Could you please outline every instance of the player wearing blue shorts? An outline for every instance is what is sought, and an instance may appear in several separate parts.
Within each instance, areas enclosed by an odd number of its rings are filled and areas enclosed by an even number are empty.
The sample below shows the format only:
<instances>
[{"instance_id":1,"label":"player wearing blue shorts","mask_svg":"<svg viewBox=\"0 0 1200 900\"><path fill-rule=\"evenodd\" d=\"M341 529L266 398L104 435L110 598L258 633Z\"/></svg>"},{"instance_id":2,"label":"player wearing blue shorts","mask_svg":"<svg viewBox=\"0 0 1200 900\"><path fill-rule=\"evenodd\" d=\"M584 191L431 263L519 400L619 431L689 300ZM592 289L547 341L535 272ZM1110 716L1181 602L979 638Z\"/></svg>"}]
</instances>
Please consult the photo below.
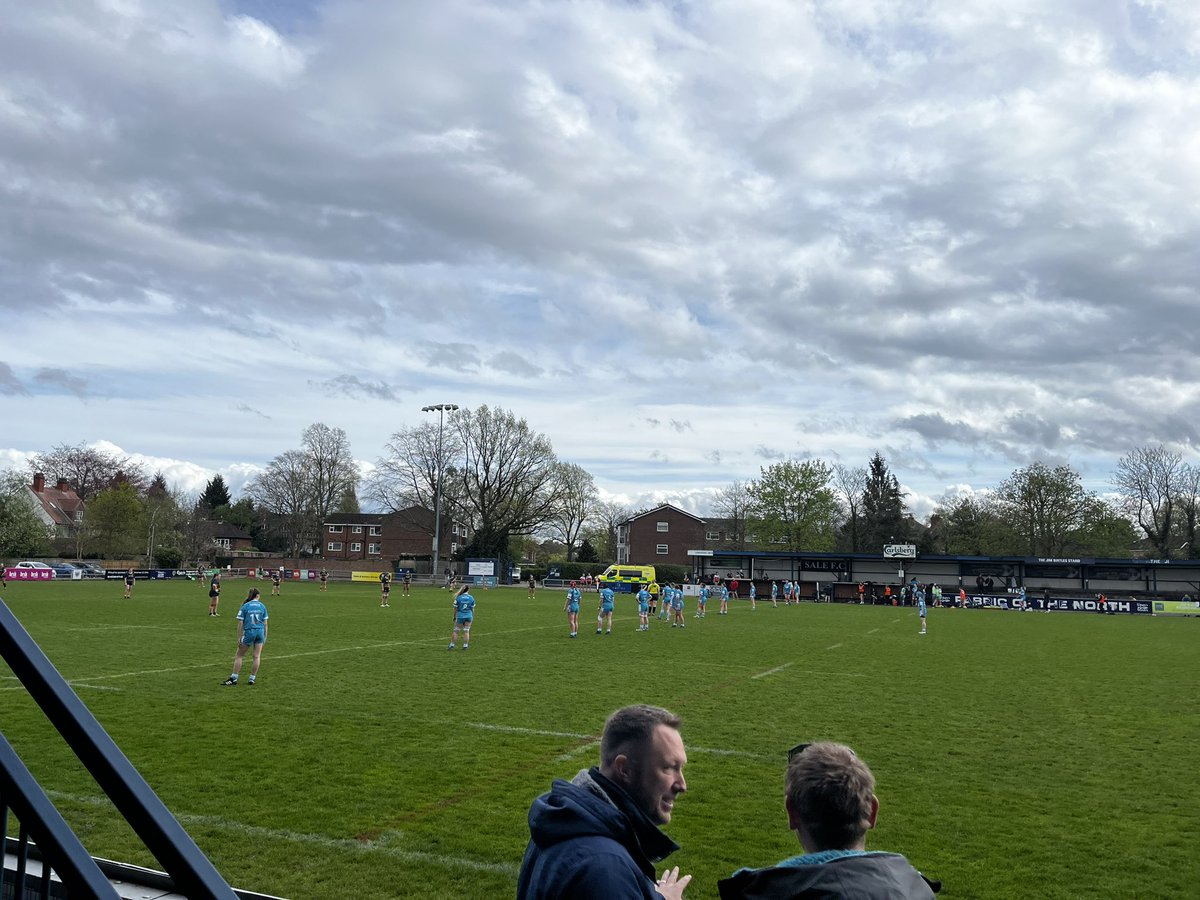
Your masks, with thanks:
<instances>
[{"instance_id":1,"label":"player wearing blue shorts","mask_svg":"<svg viewBox=\"0 0 1200 900\"><path fill-rule=\"evenodd\" d=\"M927 630L927 618L925 592L919 589L916 592L916 600L920 624L919 634L925 634Z\"/></svg>"},{"instance_id":2,"label":"player wearing blue shorts","mask_svg":"<svg viewBox=\"0 0 1200 900\"><path fill-rule=\"evenodd\" d=\"M611 635L612 627L612 618L614 606L614 592L609 587L604 587L600 592L600 604L597 622L597 634L601 633L602 625L606 625L606 633Z\"/></svg>"},{"instance_id":3,"label":"player wearing blue shorts","mask_svg":"<svg viewBox=\"0 0 1200 900\"><path fill-rule=\"evenodd\" d=\"M719 615L725 615L728 613L728 606L729 590L723 583L720 588L720 600Z\"/></svg>"},{"instance_id":4,"label":"player wearing blue shorts","mask_svg":"<svg viewBox=\"0 0 1200 900\"><path fill-rule=\"evenodd\" d=\"M756 609L756 588L754 582L750 580L749 589L749 598L751 602L751 607L752 611Z\"/></svg>"},{"instance_id":5,"label":"player wearing blue shorts","mask_svg":"<svg viewBox=\"0 0 1200 900\"><path fill-rule=\"evenodd\" d=\"M706 614L706 608L708 597L708 586L702 584L699 589L697 607L698 611L695 618L705 618Z\"/></svg>"},{"instance_id":6,"label":"player wearing blue shorts","mask_svg":"<svg viewBox=\"0 0 1200 900\"><path fill-rule=\"evenodd\" d=\"M267 635L268 614L265 605L261 602L259 589L253 587L236 615L238 627L238 644L230 676L222 682L222 686L236 686L245 653L248 649L253 648L252 670L248 680L248 685L254 685L261 660L261 654Z\"/></svg>"},{"instance_id":7,"label":"player wearing blue shorts","mask_svg":"<svg viewBox=\"0 0 1200 900\"><path fill-rule=\"evenodd\" d=\"M637 596L639 615L639 631L648 631L650 594L644 585L638 592Z\"/></svg>"},{"instance_id":8,"label":"player wearing blue shorts","mask_svg":"<svg viewBox=\"0 0 1200 900\"><path fill-rule=\"evenodd\" d=\"M579 606L581 598L581 592L577 587L575 582L572 582L566 593L566 601L564 605L564 610L567 614L570 632L569 633L569 638L576 638L578 631L578 620Z\"/></svg>"},{"instance_id":9,"label":"player wearing blue shorts","mask_svg":"<svg viewBox=\"0 0 1200 900\"><path fill-rule=\"evenodd\" d=\"M681 587L672 587L672 602L674 617L673 628L677 625L682 629L686 625L684 617L684 594Z\"/></svg>"},{"instance_id":10,"label":"player wearing blue shorts","mask_svg":"<svg viewBox=\"0 0 1200 900\"><path fill-rule=\"evenodd\" d=\"M455 610L455 616L451 642L447 648L454 651L460 629L463 637L463 650L469 649L470 631L473 619L473 612L476 601L469 592L469 586L464 584L452 600Z\"/></svg>"}]
</instances>

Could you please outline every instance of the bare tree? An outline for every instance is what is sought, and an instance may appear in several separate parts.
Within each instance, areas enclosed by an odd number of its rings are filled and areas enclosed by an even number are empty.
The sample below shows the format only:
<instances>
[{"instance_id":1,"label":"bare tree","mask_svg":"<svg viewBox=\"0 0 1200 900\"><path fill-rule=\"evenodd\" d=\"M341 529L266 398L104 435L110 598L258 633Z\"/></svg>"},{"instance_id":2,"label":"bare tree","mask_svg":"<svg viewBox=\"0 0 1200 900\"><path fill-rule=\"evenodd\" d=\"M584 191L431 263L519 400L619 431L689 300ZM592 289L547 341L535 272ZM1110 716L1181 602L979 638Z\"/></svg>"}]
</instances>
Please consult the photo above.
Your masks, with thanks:
<instances>
[{"instance_id":1,"label":"bare tree","mask_svg":"<svg viewBox=\"0 0 1200 900\"><path fill-rule=\"evenodd\" d=\"M149 482L143 467L126 457L118 457L93 448L82 446L57 445L48 453L35 455L29 462L30 475L40 473L52 484L61 478L66 480L72 488L85 502L92 499L101 492L114 486L123 481L130 483L137 493L144 493Z\"/></svg>"},{"instance_id":2,"label":"bare tree","mask_svg":"<svg viewBox=\"0 0 1200 900\"><path fill-rule=\"evenodd\" d=\"M340 500L348 493L353 494L358 486L359 474L351 453L348 439L343 429L329 427L320 422L307 427L302 436L302 449L308 460L313 512L320 524L337 506Z\"/></svg>"},{"instance_id":3,"label":"bare tree","mask_svg":"<svg viewBox=\"0 0 1200 900\"><path fill-rule=\"evenodd\" d=\"M364 496L371 502L393 512L415 506L434 511L437 474L443 473L443 505L448 508L457 506L453 494L458 482L455 477L462 464L463 445L457 430L452 427L444 428L439 447L438 424L427 422L415 427L403 429L393 434L385 449L385 455L377 461L375 472L365 485ZM432 518L428 529L432 535Z\"/></svg>"},{"instance_id":4,"label":"bare tree","mask_svg":"<svg viewBox=\"0 0 1200 900\"><path fill-rule=\"evenodd\" d=\"M861 466L853 467L838 463L833 466L832 486L838 499L844 510L846 519L845 532L849 539L849 552L859 552L861 548L859 525L862 517L862 506L867 486L867 469Z\"/></svg>"},{"instance_id":5,"label":"bare tree","mask_svg":"<svg viewBox=\"0 0 1200 900\"><path fill-rule=\"evenodd\" d=\"M565 543L567 561L573 561L581 533L588 522L596 502L597 492L593 476L577 464L561 462L556 467L557 491L560 498L551 515L549 524L551 534Z\"/></svg>"},{"instance_id":6,"label":"bare tree","mask_svg":"<svg viewBox=\"0 0 1200 900\"><path fill-rule=\"evenodd\" d=\"M739 480L735 480L727 486L719 490L712 500L712 508L716 516L729 522L730 534L734 543L734 549L741 550L746 549L747 520L752 506L752 498L749 488L749 483Z\"/></svg>"},{"instance_id":7,"label":"bare tree","mask_svg":"<svg viewBox=\"0 0 1200 900\"><path fill-rule=\"evenodd\" d=\"M633 514L632 508L624 504L614 501L599 501L594 505L592 513L592 521L598 532L597 536L601 541L596 545L604 559L611 561L617 561L617 526L630 518Z\"/></svg>"},{"instance_id":8,"label":"bare tree","mask_svg":"<svg viewBox=\"0 0 1200 900\"><path fill-rule=\"evenodd\" d=\"M449 480L456 483L455 494L476 527L470 546L473 553L489 557L509 557L508 539L510 535L531 533L549 522L559 504L561 487L558 477L557 461L550 441L545 435L533 432L524 419L518 419L511 411L490 408L485 405L475 410L458 410L450 414L447 424L456 433L463 450L462 466Z\"/></svg>"},{"instance_id":9,"label":"bare tree","mask_svg":"<svg viewBox=\"0 0 1200 900\"><path fill-rule=\"evenodd\" d=\"M273 459L267 469L250 481L245 490L258 506L277 516L287 538L288 555L295 557L303 549L313 544L319 535L320 522L315 517L314 495L307 453L294 449L286 451Z\"/></svg>"},{"instance_id":10,"label":"bare tree","mask_svg":"<svg viewBox=\"0 0 1200 900\"><path fill-rule=\"evenodd\" d=\"M1161 446L1136 448L1120 459L1112 481L1121 493L1121 508L1142 529L1158 558L1170 558L1172 528L1174 521L1176 499L1183 474L1182 455L1167 450Z\"/></svg>"}]
</instances>

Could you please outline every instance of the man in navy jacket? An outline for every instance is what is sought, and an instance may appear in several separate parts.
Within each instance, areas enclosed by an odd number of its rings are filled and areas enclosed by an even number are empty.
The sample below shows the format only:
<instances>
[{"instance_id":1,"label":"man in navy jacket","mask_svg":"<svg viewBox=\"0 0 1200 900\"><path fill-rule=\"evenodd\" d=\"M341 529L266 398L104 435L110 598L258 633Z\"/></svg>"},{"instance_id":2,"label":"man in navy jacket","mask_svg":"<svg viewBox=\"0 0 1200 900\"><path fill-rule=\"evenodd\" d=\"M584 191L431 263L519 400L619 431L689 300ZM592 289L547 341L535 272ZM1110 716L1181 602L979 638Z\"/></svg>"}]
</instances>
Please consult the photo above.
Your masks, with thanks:
<instances>
[{"instance_id":1,"label":"man in navy jacket","mask_svg":"<svg viewBox=\"0 0 1200 900\"><path fill-rule=\"evenodd\" d=\"M518 900L644 900L679 900L692 876L679 876L677 867L657 878L654 865L679 848L659 827L670 821L676 797L687 789L683 774L686 756L679 730L681 719L664 709L640 704L618 710L607 719L601 739L601 766L582 771L571 781L555 780L550 791L535 800L529 814L531 839L522 863L517 892Z\"/></svg>"}]
</instances>

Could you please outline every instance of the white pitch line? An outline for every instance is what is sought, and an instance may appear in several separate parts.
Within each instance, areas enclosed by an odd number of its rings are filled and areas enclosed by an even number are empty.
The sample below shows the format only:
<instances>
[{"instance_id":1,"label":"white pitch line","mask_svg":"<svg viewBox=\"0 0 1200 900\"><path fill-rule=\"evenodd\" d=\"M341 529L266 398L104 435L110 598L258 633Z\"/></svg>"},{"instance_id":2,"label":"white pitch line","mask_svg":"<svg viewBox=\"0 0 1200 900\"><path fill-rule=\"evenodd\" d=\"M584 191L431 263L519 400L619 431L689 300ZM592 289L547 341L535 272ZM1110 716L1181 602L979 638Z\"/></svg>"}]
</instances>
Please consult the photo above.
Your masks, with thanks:
<instances>
[{"instance_id":1,"label":"white pitch line","mask_svg":"<svg viewBox=\"0 0 1200 900\"><path fill-rule=\"evenodd\" d=\"M595 735L570 732L565 732L477 722L464 723L469 727L498 732L550 737L557 737L588 741L588 743L565 754L555 761L564 761L582 750L599 746L599 738ZM748 751L700 747L688 745L686 749L690 752L721 756L733 756L754 759L774 760L774 757Z\"/></svg>"},{"instance_id":2,"label":"white pitch line","mask_svg":"<svg viewBox=\"0 0 1200 900\"><path fill-rule=\"evenodd\" d=\"M576 747L562 754L554 759L554 762L564 762L568 761L575 756L583 752L600 749L600 741L596 740Z\"/></svg>"},{"instance_id":3,"label":"white pitch line","mask_svg":"<svg viewBox=\"0 0 1200 900\"><path fill-rule=\"evenodd\" d=\"M123 690L121 688L110 686L95 685L72 681L68 682L68 683L72 688L79 689L79 688L103 691L112 691L119 692Z\"/></svg>"},{"instance_id":4,"label":"white pitch line","mask_svg":"<svg viewBox=\"0 0 1200 900\"><path fill-rule=\"evenodd\" d=\"M788 662L771 669L749 676L753 681L776 673L788 668L794 664L793 662Z\"/></svg>"},{"instance_id":5,"label":"white pitch line","mask_svg":"<svg viewBox=\"0 0 1200 900\"><path fill-rule=\"evenodd\" d=\"M213 827L258 839L272 839L343 852L378 853L407 862L435 864L451 868L516 876L519 867L514 863L498 863L395 847L390 845L389 838L400 837L396 832L385 832L377 840L366 841L344 838L332 838L322 835L255 826L217 816L176 813L175 816L181 823ZM92 806L112 806L111 801L103 797L80 796L52 790L46 792L50 796Z\"/></svg>"},{"instance_id":6,"label":"white pitch line","mask_svg":"<svg viewBox=\"0 0 1200 900\"><path fill-rule=\"evenodd\" d=\"M878 628L874 628L865 633L868 634L872 634L877 633L880 629Z\"/></svg>"},{"instance_id":7,"label":"white pitch line","mask_svg":"<svg viewBox=\"0 0 1200 900\"><path fill-rule=\"evenodd\" d=\"M842 643L838 643L825 648L828 650L836 649L842 647L843 645Z\"/></svg>"}]
</instances>

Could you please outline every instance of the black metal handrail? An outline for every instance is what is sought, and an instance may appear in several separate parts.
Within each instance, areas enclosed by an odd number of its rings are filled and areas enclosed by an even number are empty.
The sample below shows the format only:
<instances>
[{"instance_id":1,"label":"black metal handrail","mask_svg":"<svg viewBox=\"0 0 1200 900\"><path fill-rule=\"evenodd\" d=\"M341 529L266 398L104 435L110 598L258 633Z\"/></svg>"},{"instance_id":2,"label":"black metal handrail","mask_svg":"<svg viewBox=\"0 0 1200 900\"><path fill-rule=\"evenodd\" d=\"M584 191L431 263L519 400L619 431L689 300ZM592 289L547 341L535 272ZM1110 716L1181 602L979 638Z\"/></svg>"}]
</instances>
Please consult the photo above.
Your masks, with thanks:
<instances>
[{"instance_id":1,"label":"black metal handrail","mask_svg":"<svg viewBox=\"0 0 1200 900\"><path fill-rule=\"evenodd\" d=\"M234 900L238 896L210 862L59 673L3 601L0 601L0 655L131 827L173 880L176 890L192 899L223 898ZM14 804L23 831L46 828L35 820L48 821L37 803L22 799L30 825ZM37 841L50 865L67 882L59 867L72 865L65 857L48 857L54 841L53 833L47 846ZM9 772L8 755L0 759L0 767ZM47 804L51 803L39 787L37 792ZM23 764L19 768L33 781Z\"/></svg>"}]
</instances>

